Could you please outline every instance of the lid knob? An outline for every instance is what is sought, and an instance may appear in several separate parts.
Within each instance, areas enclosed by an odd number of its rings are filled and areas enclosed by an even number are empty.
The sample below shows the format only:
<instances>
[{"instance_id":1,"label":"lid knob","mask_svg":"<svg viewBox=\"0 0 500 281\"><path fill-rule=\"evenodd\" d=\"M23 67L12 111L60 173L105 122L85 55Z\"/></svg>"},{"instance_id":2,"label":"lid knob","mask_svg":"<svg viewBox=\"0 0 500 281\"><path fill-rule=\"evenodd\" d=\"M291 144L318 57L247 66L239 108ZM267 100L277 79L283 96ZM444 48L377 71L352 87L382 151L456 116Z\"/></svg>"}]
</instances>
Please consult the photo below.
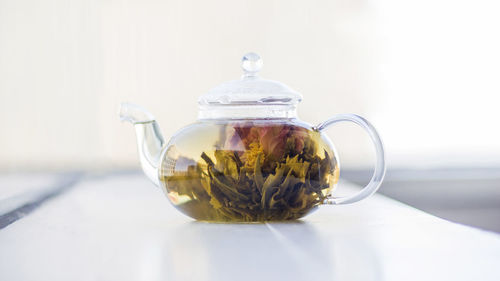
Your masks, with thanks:
<instances>
[{"instance_id":1,"label":"lid knob","mask_svg":"<svg viewBox=\"0 0 500 281\"><path fill-rule=\"evenodd\" d=\"M258 54L254 53L251 52L244 55L242 59L242 63L241 65L244 71L244 77L255 77L262 67L263 63L262 59L261 58Z\"/></svg>"}]
</instances>

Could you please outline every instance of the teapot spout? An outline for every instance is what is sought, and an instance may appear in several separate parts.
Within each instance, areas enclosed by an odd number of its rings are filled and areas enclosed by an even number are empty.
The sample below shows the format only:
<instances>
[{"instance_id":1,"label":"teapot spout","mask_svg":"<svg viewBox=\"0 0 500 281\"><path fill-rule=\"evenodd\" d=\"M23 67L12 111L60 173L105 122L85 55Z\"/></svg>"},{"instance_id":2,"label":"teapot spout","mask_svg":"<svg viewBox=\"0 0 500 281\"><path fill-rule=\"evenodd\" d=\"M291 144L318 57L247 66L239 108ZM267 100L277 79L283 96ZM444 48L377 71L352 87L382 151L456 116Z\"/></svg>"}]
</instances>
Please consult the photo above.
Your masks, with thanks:
<instances>
[{"instance_id":1,"label":"teapot spout","mask_svg":"<svg viewBox=\"0 0 500 281\"><path fill-rule=\"evenodd\" d=\"M158 125L153 115L141 107L137 105L126 103L121 103L120 105L119 116L121 121L126 121L134 125L136 133L138 151L139 153L140 161L143 171L152 182L157 186L159 185L158 169L163 146L165 142Z\"/></svg>"}]
</instances>

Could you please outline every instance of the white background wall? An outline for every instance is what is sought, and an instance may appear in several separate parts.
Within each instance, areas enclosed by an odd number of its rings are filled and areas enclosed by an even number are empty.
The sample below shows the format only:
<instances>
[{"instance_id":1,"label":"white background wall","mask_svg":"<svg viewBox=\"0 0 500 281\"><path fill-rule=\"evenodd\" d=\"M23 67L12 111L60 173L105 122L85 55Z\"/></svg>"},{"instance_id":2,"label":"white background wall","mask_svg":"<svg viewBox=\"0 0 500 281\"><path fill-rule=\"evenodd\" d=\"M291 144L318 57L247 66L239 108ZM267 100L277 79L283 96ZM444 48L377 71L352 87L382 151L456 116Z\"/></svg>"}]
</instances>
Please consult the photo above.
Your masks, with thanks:
<instances>
[{"instance_id":1,"label":"white background wall","mask_svg":"<svg viewBox=\"0 0 500 281\"><path fill-rule=\"evenodd\" d=\"M29 0L0 0L0 170L37 169L138 167L132 127L119 122L116 113L119 101L129 101L143 105L156 115L166 137L196 118L198 96L219 82L240 77L239 59L247 51L258 52L265 59L262 76L284 82L305 95L298 112L305 121L317 123L336 113L351 112L364 115L376 125L385 141L390 165L394 167L428 167L458 165L500 165L500 97L500 5L498 1L460 1L442 0L402 1L391 0L369 1L336 0L332 1L201 1ZM357 168L371 165L371 147L365 135L357 128L346 125L330 131L344 165Z\"/></svg>"}]
</instances>

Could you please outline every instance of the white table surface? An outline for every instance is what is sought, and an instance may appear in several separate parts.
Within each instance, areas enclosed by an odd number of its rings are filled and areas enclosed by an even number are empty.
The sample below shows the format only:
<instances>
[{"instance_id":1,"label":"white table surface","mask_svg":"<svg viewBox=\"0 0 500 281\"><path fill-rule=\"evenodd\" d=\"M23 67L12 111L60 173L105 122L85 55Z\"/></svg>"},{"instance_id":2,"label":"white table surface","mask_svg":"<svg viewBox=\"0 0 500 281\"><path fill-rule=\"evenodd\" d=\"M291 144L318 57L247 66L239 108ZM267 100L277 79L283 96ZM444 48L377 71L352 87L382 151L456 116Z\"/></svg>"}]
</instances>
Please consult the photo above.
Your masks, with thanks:
<instances>
[{"instance_id":1,"label":"white table surface","mask_svg":"<svg viewBox=\"0 0 500 281\"><path fill-rule=\"evenodd\" d=\"M36 181L63 191L35 206L8 203L26 197L11 191L0 200L0 205L9 207L0 208L0 224L4 219L4 225L0 232L0 280L121 280L311 280L500 280L500 236L495 234L452 223L430 215L380 195L376 195L359 204L340 206L324 206L302 220L292 223L258 224L212 224L196 222L177 212L163 195L139 173L116 173L106 176L84 176L77 181L58 176L0 178L0 193L22 183L33 185ZM339 187L346 191L353 191L353 185L344 183ZM6 216L15 216L17 220L5 226Z\"/></svg>"}]
</instances>

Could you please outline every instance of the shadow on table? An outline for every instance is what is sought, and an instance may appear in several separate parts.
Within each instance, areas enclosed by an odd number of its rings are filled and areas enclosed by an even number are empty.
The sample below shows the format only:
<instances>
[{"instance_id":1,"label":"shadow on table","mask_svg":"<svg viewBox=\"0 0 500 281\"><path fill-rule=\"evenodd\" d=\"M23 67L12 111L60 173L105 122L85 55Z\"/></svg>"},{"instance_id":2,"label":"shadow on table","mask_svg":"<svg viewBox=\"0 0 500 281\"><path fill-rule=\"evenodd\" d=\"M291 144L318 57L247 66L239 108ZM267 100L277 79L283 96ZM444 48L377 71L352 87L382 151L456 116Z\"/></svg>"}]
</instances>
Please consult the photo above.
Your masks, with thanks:
<instances>
[{"instance_id":1,"label":"shadow on table","mask_svg":"<svg viewBox=\"0 0 500 281\"><path fill-rule=\"evenodd\" d=\"M324 234L320 235L313 225L306 222L298 221L290 223L252 224L215 224L192 222L178 227L165 244L163 259L166 263L162 276L169 276L168 280L318 280L323 277L329 280L382 280L378 259L370 245L364 241L357 241L346 234L332 235L328 237Z\"/></svg>"}]
</instances>

